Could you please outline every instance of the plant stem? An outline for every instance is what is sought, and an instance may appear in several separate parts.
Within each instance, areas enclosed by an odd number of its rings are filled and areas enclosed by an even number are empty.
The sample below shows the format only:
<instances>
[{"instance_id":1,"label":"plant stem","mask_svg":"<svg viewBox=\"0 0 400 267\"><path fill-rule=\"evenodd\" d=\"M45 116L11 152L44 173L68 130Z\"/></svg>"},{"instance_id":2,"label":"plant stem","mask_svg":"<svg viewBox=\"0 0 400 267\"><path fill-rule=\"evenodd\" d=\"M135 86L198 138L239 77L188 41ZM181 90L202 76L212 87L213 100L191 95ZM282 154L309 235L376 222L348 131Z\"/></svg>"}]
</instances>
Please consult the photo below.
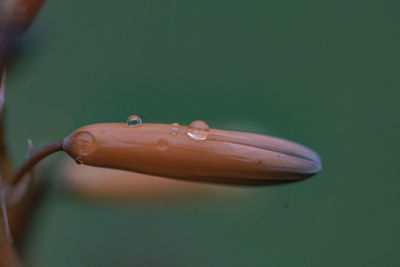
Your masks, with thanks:
<instances>
[{"instance_id":1,"label":"plant stem","mask_svg":"<svg viewBox=\"0 0 400 267\"><path fill-rule=\"evenodd\" d=\"M3 111L4 107L5 95L5 72L0 63L0 99L0 112L0 173L5 181L6 180L8 179L10 174L10 163L9 161L7 149L5 137L4 117L4 113ZM1 57L1 49L0 51L0 59Z\"/></svg>"},{"instance_id":2,"label":"plant stem","mask_svg":"<svg viewBox=\"0 0 400 267\"><path fill-rule=\"evenodd\" d=\"M41 147L32 153L17 170L13 176L10 182L12 185L16 185L23 178L25 174L31 170L38 162L49 155L62 150L63 140L59 140Z\"/></svg>"},{"instance_id":3,"label":"plant stem","mask_svg":"<svg viewBox=\"0 0 400 267\"><path fill-rule=\"evenodd\" d=\"M3 181L0 176L0 266L8 266L13 267L20 266L20 262L14 246L10 231L8 220L7 211L6 205L5 205L3 193L4 187Z\"/></svg>"},{"instance_id":4,"label":"plant stem","mask_svg":"<svg viewBox=\"0 0 400 267\"><path fill-rule=\"evenodd\" d=\"M4 131L4 121L3 116L0 115L0 173L6 182L8 180L10 173L10 164L8 156L7 148L5 140Z\"/></svg>"}]
</instances>

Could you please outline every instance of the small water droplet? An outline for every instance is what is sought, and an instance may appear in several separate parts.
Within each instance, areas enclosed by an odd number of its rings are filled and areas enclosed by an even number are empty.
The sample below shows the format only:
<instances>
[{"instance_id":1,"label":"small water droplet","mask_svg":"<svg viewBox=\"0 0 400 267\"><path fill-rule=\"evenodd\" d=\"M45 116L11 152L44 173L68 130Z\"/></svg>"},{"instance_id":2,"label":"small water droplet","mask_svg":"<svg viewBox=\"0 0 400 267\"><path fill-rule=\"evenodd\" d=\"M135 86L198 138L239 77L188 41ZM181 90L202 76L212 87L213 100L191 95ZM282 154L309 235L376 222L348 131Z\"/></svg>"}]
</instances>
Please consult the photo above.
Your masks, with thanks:
<instances>
[{"instance_id":1,"label":"small water droplet","mask_svg":"<svg viewBox=\"0 0 400 267\"><path fill-rule=\"evenodd\" d=\"M99 130L100 135L101 134L103 134L107 131L103 130Z\"/></svg>"},{"instance_id":2,"label":"small water droplet","mask_svg":"<svg viewBox=\"0 0 400 267\"><path fill-rule=\"evenodd\" d=\"M132 115L128 117L127 122L130 127L134 127L140 125L142 122L141 118L139 116L135 115Z\"/></svg>"},{"instance_id":3,"label":"small water droplet","mask_svg":"<svg viewBox=\"0 0 400 267\"><path fill-rule=\"evenodd\" d=\"M189 136L193 139L198 140L204 140L208 137L209 133L209 127L204 121L198 120L197 121L193 121L189 126L188 135Z\"/></svg>"},{"instance_id":4,"label":"small water droplet","mask_svg":"<svg viewBox=\"0 0 400 267\"><path fill-rule=\"evenodd\" d=\"M180 125L177 123L172 123L171 126L171 130L172 130L171 134L172 136L176 136L178 132L180 129Z\"/></svg>"},{"instance_id":5,"label":"small water droplet","mask_svg":"<svg viewBox=\"0 0 400 267\"><path fill-rule=\"evenodd\" d=\"M168 143L167 139L163 138L159 139L157 143L157 147L161 150L166 150L168 147Z\"/></svg>"}]
</instances>

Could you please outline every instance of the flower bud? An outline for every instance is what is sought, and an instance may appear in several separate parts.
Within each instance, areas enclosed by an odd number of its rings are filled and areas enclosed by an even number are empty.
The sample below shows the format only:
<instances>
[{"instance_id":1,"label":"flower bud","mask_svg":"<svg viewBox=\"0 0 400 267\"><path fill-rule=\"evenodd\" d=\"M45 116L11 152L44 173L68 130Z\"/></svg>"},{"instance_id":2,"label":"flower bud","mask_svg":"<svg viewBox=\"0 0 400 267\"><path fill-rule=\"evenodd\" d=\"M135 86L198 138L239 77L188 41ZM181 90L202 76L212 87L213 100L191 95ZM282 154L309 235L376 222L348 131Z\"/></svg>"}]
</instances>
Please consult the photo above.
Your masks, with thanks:
<instances>
[{"instance_id":1,"label":"flower bud","mask_svg":"<svg viewBox=\"0 0 400 267\"><path fill-rule=\"evenodd\" d=\"M264 184L281 183L303 179L317 173L322 169L319 156L311 150L298 144L278 138L263 135L234 131L211 129L202 121L195 121L189 126L143 123L136 125L132 127L123 123L106 123L89 125L78 129L64 140L63 149L78 162L86 165L127 170L153 175L192 181L198 181L231 184Z\"/></svg>"}]
</instances>

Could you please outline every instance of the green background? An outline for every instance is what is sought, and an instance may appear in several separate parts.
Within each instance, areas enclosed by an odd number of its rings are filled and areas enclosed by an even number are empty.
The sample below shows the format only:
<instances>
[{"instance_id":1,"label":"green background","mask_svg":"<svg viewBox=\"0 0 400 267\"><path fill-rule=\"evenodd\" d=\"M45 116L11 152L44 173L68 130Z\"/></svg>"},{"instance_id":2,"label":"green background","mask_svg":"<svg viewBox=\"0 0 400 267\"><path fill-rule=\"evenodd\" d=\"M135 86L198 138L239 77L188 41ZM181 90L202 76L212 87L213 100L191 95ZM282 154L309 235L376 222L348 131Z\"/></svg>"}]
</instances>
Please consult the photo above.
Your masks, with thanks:
<instances>
[{"instance_id":1,"label":"green background","mask_svg":"<svg viewBox=\"0 0 400 267\"><path fill-rule=\"evenodd\" d=\"M25 36L21 55L10 71L7 92L7 133L15 165L23 159L28 138L38 145L63 137L79 127L89 123L123 121L131 114L140 114L144 122L153 122L189 124L193 120L202 119L215 128L229 128L252 131L283 137L306 145L317 151L323 159L323 172L303 182L280 186L236 189L249 194L239 198L194 198L188 201L133 202L124 204L90 201L68 194L54 182L31 226L24 256L28 266L400 266L400 261L399 122L400 51L400 5L398 1L296 1L152 0L112 1L48 0L37 19ZM48 180L55 181L59 156L46 160Z\"/></svg>"}]
</instances>

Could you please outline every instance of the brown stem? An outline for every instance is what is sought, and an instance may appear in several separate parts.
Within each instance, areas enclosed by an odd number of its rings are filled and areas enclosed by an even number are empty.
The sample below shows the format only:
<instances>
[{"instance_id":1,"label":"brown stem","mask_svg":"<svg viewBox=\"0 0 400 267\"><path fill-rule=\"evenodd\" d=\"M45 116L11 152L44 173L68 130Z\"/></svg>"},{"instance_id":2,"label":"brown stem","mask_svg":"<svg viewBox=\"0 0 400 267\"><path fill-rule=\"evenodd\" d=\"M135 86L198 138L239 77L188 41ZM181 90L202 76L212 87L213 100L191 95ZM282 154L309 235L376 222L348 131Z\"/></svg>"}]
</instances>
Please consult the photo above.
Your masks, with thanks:
<instances>
[{"instance_id":1,"label":"brown stem","mask_svg":"<svg viewBox=\"0 0 400 267\"><path fill-rule=\"evenodd\" d=\"M3 108L4 102L5 80L5 72L0 63L0 97L2 98L0 102L0 173L5 181L9 178L10 170L10 165L6 144L5 136L4 117ZM1 50L0 52L0 58L1 56Z\"/></svg>"},{"instance_id":2,"label":"brown stem","mask_svg":"<svg viewBox=\"0 0 400 267\"><path fill-rule=\"evenodd\" d=\"M47 156L56 152L62 150L63 141L61 140L46 145L29 154L24 163L19 167L14 175L9 179L8 184L11 188L11 194L18 194L18 189L15 187L21 186L28 186L31 188L25 188L22 198L20 195L16 203L6 203L10 205L9 214L9 219L12 234L16 241L17 245L21 245L20 243L27 225L26 224L29 219L35 204L39 193L35 187L34 181L30 181L27 185L23 185L23 179L33 168L37 163ZM12 199L16 196L11 195Z\"/></svg>"},{"instance_id":3,"label":"brown stem","mask_svg":"<svg viewBox=\"0 0 400 267\"><path fill-rule=\"evenodd\" d=\"M0 176L0 266L15 267L20 266L20 262L18 256L14 247L13 242L11 235L8 221L7 210L4 200L3 192L4 188L3 183Z\"/></svg>"},{"instance_id":4,"label":"brown stem","mask_svg":"<svg viewBox=\"0 0 400 267\"><path fill-rule=\"evenodd\" d=\"M38 149L32 153L18 169L14 175L13 176L10 182L12 185L16 185L17 183L21 181L25 174L31 170L38 162L49 155L62 150L63 140L60 140L46 145Z\"/></svg>"},{"instance_id":5,"label":"brown stem","mask_svg":"<svg viewBox=\"0 0 400 267\"><path fill-rule=\"evenodd\" d=\"M4 133L4 123L3 116L0 116L0 173L6 182L8 180L10 173L10 165L7 148Z\"/></svg>"}]
</instances>

